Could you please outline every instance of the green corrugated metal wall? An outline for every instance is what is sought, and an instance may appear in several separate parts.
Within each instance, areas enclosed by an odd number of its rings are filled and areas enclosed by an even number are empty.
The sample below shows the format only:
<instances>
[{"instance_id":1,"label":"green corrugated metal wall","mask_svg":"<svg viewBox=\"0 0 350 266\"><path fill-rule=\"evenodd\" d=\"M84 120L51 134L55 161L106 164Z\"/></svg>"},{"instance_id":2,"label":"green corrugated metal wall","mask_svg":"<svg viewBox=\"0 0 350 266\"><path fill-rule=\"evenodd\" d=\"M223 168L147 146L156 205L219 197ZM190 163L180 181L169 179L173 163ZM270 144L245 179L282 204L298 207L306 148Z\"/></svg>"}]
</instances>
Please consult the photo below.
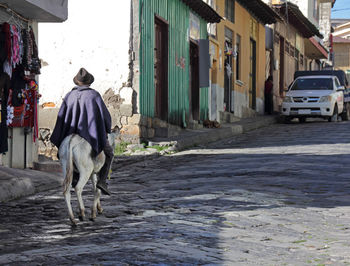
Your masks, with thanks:
<instances>
[{"instance_id":1,"label":"green corrugated metal wall","mask_svg":"<svg viewBox=\"0 0 350 266\"><path fill-rule=\"evenodd\" d=\"M207 87L202 87L204 88L200 88L200 119L203 120L208 119L209 107L209 88ZM203 23L202 21L201 26L201 37L202 39L206 39L208 38L207 27L207 23L205 22Z\"/></svg>"},{"instance_id":2,"label":"green corrugated metal wall","mask_svg":"<svg viewBox=\"0 0 350 266\"><path fill-rule=\"evenodd\" d=\"M140 30L141 34L140 51L140 111L142 115L154 117L155 105L154 66L154 18L156 14L169 22L169 42L168 87L168 95L169 99L168 106L168 122L182 126L184 114L188 117L189 109L189 36L189 7L179 0L140 0ZM208 112L208 88L201 88L200 93L200 109L201 119L206 119ZM206 21L200 18L201 24L201 38L206 39L207 35ZM184 58L185 62L185 68L183 69L176 65L176 58Z\"/></svg>"}]
</instances>

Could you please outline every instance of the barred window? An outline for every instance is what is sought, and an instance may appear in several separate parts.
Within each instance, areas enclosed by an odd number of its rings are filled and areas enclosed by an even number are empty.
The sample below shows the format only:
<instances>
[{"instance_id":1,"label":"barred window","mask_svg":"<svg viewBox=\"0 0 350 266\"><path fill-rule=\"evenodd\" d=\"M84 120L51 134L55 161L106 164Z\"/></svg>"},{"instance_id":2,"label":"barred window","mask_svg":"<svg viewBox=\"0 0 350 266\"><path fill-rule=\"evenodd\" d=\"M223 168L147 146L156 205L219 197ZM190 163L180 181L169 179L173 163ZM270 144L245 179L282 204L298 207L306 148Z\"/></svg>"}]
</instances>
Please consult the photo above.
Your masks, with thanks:
<instances>
[{"instance_id":1,"label":"barred window","mask_svg":"<svg viewBox=\"0 0 350 266\"><path fill-rule=\"evenodd\" d=\"M280 41L280 34L276 32L274 35L274 41L275 43L279 43Z\"/></svg>"},{"instance_id":2,"label":"barred window","mask_svg":"<svg viewBox=\"0 0 350 266\"><path fill-rule=\"evenodd\" d=\"M235 0L225 0L225 15L226 19L232 22L233 24L235 21Z\"/></svg>"},{"instance_id":3,"label":"barred window","mask_svg":"<svg viewBox=\"0 0 350 266\"><path fill-rule=\"evenodd\" d=\"M241 47L241 36L237 34L236 39L236 79L239 80L241 79Z\"/></svg>"},{"instance_id":4,"label":"barred window","mask_svg":"<svg viewBox=\"0 0 350 266\"><path fill-rule=\"evenodd\" d=\"M288 54L290 53L290 44L287 40L285 43L285 53Z\"/></svg>"},{"instance_id":5,"label":"barred window","mask_svg":"<svg viewBox=\"0 0 350 266\"><path fill-rule=\"evenodd\" d=\"M290 53L289 53L293 58L295 55L295 50L294 46L290 45Z\"/></svg>"}]
</instances>

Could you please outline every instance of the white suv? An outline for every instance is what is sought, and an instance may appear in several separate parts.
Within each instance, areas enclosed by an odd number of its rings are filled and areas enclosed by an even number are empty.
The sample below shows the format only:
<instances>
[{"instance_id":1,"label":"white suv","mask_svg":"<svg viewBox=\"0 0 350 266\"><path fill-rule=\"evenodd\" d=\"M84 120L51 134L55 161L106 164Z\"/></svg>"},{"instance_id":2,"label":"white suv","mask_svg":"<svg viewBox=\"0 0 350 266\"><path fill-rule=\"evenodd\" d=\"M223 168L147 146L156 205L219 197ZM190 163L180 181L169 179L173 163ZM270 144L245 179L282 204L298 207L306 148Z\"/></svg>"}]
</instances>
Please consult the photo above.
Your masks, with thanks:
<instances>
[{"instance_id":1,"label":"white suv","mask_svg":"<svg viewBox=\"0 0 350 266\"><path fill-rule=\"evenodd\" d=\"M338 121L338 114L343 113L344 103L344 87L340 85L339 79L335 76L302 76L295 79L287 92L282 104L282 114L287 122L294 118L298 118L300 122L305 122L307 117L321 117L326 118L330 121Z\"/></svg>"}]
</instances>

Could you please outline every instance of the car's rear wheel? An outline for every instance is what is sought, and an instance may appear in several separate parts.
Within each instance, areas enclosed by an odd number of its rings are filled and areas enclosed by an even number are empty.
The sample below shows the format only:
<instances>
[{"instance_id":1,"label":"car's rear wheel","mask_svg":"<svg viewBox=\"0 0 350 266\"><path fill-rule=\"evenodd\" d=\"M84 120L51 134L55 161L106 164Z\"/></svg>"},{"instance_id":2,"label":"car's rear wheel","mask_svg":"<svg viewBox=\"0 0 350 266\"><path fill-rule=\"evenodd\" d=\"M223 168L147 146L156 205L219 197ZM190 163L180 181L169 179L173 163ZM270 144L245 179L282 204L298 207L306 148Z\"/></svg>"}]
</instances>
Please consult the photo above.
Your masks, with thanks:
<instances>
[{"instance_id":1,"label":"car's rear wheel","mask_svg":"<svg viewBox=\"0 0 350 266\"><path fill-rule=\"evenodd\" d=\"M342 120L344 121L348 121L350 117L350 108L349 103L346 103L344 106L344 110L342 114L341 115Z\"/></svg>"},{"instance_id":2,"label":"car's rear wheel","mask_svg":"<svg viewBox=\"0 0 350 266\"><path fill-rule=\"evenodd\" d=\"M338 120L338 108L336 104L334 107L333 115L330 117L328 119L329 122L337 122Z\"/></svg>"},{"instance_id":3,"label":"car's rear wheel","mask_svg":"<svg viewBox=\"0 0 350 266\"><path fill-rule=\"evenodd\" d=\"M299 117L298 120L299 118L299 123L305 123L306 121L306 117Z\"/></svg>"},{"instance_id":4,"label":"car's rear wheel","mask_svg":"<svg viewBox=\"0 0 350 266\"><path fill-rule=\"evenodd\" d=\"M283 122L287 124L291 122L292 118L287 116L284 116L283 118Z\"/></svg>"}]
</instances>

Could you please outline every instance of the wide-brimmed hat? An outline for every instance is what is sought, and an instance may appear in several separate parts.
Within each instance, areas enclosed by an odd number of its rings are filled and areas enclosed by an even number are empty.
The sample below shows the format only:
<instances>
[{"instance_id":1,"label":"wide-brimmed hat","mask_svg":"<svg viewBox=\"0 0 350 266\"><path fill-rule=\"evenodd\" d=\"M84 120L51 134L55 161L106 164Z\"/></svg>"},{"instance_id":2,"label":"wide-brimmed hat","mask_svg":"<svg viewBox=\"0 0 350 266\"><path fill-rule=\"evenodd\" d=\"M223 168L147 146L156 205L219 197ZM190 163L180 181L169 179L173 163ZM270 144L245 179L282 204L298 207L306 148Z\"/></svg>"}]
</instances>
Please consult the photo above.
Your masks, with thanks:
<instances>
[{"instance_id":1,"label":"wide-brimmed hat","mask_svg":"<svg viewBox=\"0 0 350 266\"><path fill-rule=\"evenodd\" d=\"M73 80L76 85L91 85L94 81L94 76L88 72L85 68L80 68L79 72L77 74L74 78Z\"/></svg>"}]
</instances>

